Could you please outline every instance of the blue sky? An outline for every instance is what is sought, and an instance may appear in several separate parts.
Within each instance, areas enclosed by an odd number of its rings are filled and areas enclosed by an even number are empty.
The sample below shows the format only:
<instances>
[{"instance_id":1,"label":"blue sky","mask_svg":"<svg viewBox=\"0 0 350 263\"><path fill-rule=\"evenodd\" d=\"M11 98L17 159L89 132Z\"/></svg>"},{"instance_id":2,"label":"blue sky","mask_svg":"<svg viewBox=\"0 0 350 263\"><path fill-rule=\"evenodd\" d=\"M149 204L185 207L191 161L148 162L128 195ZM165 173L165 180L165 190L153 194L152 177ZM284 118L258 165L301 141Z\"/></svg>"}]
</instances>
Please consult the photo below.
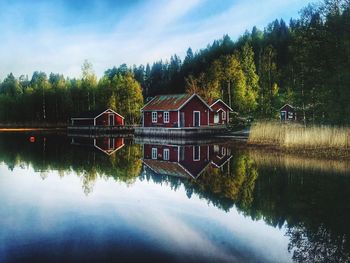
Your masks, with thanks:
<instances>
[{"instance_id":1,"label":"blue sky","mask_svg":"<svg viewBox=\"0 0 350 263\"><path fill-rule=\"evenodd\" d=\"M182 59L188 47L192 47L194 51L205 47L214 40L220 38L226 33L234 40L255 25L262 29L270 22L277 18L283 18L288 22L291 17L299 17L298 12L310 2L305 0L189 0L151 0L147 1L135 0L53 0L49 1L39 0L0 0L0 79L4 78L8 73L12 72L17 76L24 74L30 75L36 70L61 73L71 77L80 77L83 60L87 59L93 64L96 75L101 76L106 69L125 63L129 65L151 63L156 60L167 59L173 54L178 54Z\"/></svg>"}]
</instances>

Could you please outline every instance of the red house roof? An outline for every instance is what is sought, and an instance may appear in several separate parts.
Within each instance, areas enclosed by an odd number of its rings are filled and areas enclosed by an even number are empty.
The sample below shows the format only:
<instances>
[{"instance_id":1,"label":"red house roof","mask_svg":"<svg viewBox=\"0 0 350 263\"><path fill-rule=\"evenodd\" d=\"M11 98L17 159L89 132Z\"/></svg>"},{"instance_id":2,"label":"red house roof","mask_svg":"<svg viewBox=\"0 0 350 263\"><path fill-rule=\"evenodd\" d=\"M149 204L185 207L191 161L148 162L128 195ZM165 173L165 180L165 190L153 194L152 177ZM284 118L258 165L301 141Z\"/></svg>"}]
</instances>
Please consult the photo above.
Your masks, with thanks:
<instances>
[{"instance_id":1,"label":"red house roof","mask_svg":"<svg viewBox=\"0 0 350 263\"><path fill-rule=\"evenodd\" d=\"M216 104L220 102L222 104L226 107L232 112L233 111L231 107L228 106L225 102L220 99L218 99L209 106L212 107Z\"/></svg>"},{"instance_id":2,"label":"red house roof","mask_svg":"<svg viewBox=\"0 0 350 263\"><path fill-rule=\"evenodd\" d=\"M124 119L124 117L118 113L111 109L106 109L104 110L95 110L83 112L76 116L72 116L71 119L93 119L97 118L103 114L106 113L113 113L119 116L123 119Z\"/></svg>"},{"instance_id":3,"label":"red house roof","mask_svg":"<svg viewBox=\"0 0 350 263\"><path fill-rule=\"evenodd\" d=\"M155 97L149 102L140 110L145 111L151 111L153 110L166 111L175 110L173 111L179 110L189 102L192 98L196 96L197 97L210 109L211 109L209 105L199 96L196 94L176 94L174 95L159 95Z\"/></svg>"}]
</instances>

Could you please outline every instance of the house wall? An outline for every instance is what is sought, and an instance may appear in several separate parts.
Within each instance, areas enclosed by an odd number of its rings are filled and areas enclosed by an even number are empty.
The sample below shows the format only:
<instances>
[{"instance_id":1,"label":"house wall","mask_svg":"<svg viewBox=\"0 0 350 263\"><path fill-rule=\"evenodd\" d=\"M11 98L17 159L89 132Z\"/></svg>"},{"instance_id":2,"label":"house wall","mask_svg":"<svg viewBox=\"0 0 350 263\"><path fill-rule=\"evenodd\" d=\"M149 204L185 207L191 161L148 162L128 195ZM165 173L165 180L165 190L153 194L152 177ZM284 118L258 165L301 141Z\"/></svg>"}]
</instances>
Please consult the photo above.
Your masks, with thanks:
<instances>
[{"instance_id":1,"label":"house wall","mask_svg":"<svg viewBox=\"0 0 350 263\"><path fill-rule=\"evenodd\" d=\"M217 110L221 109L220 108L226 112L226 119L224 120L222 119L222 115L220 111L219 114L219 123L217 124L225 124L229 123L229 112L230 112L226 105L225 105L220 101L218 102L212 106L213 111L211 112L210 117L210 124L214 124L214 116Z\"/></svg>"},{"instance_id":2,"label":"house wall","mask_svg":"<svg viewBox=\"0 0 350 263\"><path fill-rule=\"evenodd\" d=\"M109 126L108 117L109 114L113 114L111 113L105 113L103 114L97 118L96 119L96 125L99 126ZM124 125L124 120L119 115L115 114L114 115L115 126L120 125Z\"/></svg>"},{"instance_id":3,"label":"house wall","mask_svg":"<svg viewBox=\"0 0 350 263\"><path fill-rule=\"evenodd\" d=\"M286 105L286 106L280 109L280 116L281 120L287 120L285 121L292 120L296 120L296 113L294 109L288 105ZM286 112L285 119L282 119L282 112L284 111ZM291 116L291 118L288 117Z\"/></svg>"},{"instance_id":4,"label":"house wall","mask_svg":"<svg viewBox=\"0 0 350 263\"><path fill-rule=\"evenodd\" d=\"M143 111L144 121L144 127L178 127L178 112L176 111L169 111L169 123L164 123L164 117L163 119L164 113L163 111L156 111L157 113L157 123L152 123L152 111L145 111L144 113Z\"/></svg>"},{"instance_id":5,"label":"house wall","mask_svg":"<svg viewBox=\"0 0 350 263\"><path fill-rule=\"evenodd\" d=\"M193 97L193 99L184 106L180 111L181 112L179 113L184 112L185 116L185 122L184 126L187 127L192 127L194 126L193 117L193 112L196 111L200 111L200 126L207 126L208 124L208 111L210 111L208 107L197 97Z\"/></svg>"},{"instance_id":6,"label":"house wall","mask_svg":"<svg viewBox=\"0 0 350 263\"><path fill-rule=\"evenodd\" d=\"M193 118L193 111L200 111L200 126L208 126L208 116L210 111L207 107L199 98L195 96L179 111L185 113L185 122L184 127L194 127ZM178 127L178 111L169 111L169 123L164 123L163 119L164 111L157 111L157 123L152 123L152 111L146 111L142 113L144 118L143 125L145 127Z\"/></svg>"}]
</instances>

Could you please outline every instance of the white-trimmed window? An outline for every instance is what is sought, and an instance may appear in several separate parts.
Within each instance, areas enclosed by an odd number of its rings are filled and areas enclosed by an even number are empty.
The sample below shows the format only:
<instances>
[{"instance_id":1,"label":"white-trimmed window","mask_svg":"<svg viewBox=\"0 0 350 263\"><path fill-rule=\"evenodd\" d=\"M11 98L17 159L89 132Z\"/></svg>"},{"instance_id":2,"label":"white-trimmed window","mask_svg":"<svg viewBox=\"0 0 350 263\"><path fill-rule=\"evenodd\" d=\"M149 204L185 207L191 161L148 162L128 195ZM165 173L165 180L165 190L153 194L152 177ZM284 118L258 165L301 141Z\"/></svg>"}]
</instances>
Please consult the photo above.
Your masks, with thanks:
<instances>
[{"instance_id":1,"label":"white-trimmed window","mask_svg":"<svg viewBox=\"0 0 350 263\"><path fill-rule=\"evenodd\" d=\"M157 148L152 148L152 159L157 159L157 157L158 153Z\"/></svg>"},{"instance_id":2,"label":"white-trimmed window","mask_svg":"<svg viewBox=\"0 0 350 263\"><path fill-rule=\"evenodd\" d=\"M195 161L199 161L200 159L200 146L193 146L193 160Z\"/></svg>"},{"instance_id":3,"label":"white-trimmed window","mask_svg":"<svg viewBox=\"0 0 350 263\"><path fill-rule=\"evenodd\" d=\"M169 112L164 112L163 115L163 122L165 123L169 123Z\"/></svg>"},{"instance_id":4,"label":"white-trimmed window","mask_svg":"<svg viewBox=\"0 0 350 263\"><path fill-rule=\"evenodd\" d=\"M226 111L222 111L222 120L226 120Z\"/></svg>"},{"instance_id":5,"label":"white-trimmed window","mask_svg":"<svg viewBox=\"0 0 350 263\"><path fill-rule=\"evenodd\" d=\"M169 149L164 149L163 152L163 160L169 160Z\"/></svg>"},{"instance_id":6,"label":"white-trimmed window","mask_svg":"<svg viewBox=\"0 0 350 263\"><path fill-rule=\"evenodd\" d=\"M152 123L157 123L157 112L152 112Z\"/></svg>"}]
</instances>

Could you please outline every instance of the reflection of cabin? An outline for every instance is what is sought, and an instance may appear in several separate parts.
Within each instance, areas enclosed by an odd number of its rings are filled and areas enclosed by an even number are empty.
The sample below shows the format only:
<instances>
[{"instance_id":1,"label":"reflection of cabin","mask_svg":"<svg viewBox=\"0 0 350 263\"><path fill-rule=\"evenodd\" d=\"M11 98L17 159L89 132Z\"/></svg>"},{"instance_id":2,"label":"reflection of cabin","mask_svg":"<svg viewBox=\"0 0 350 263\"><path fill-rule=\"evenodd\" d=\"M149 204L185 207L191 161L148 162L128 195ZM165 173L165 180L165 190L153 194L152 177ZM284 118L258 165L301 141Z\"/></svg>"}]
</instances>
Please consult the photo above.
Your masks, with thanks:
<instances>
[{"instance_id":1,"label":"reflection of cabin","mask_svg":"<svg viewBox=\"0 0 350 263\"><path fill-rule=\"evenodd\" d=\"M110 155L122 148L124 145L124 138L116 137L101 137L103 138L98 138L94 139L94 147L109 155Z\"/></svg>"},{"instance_id":2,"label":"reflection of cabin","mask_svg":"<svg viewBox=\"0 0 350 263\"><path fill-rule=\"evenodd\" d=\"M209 121L210 125L224 124L228 124L229 122L229 113L233 111L229 106L220 99L219 99L210 105L210 106L212 110L210 114L210 116Z\"/></svg>"},{"instance_id":3,"label":"reflection of cabin","mask_svg":"<svg viewBox=\"0 0 350 263\"><path fill-rule=\"evenodd\" d=\"M284 106L280 108L280 120L283 121L295 121L296 119L296 112L294 107L288 104L285 104Z\"/></svg>"},{"instance_id":4,"label":"reflection of cabin","mask_svg":"<svg viewBox=\"0 0 350 263\"><path fill-rule=\"evenodd\" d=\"M93 147L99 150L108 155L111 155L120 149L124 146L124 138L118 137L98 137L94 138L82 137L72 137L71 142L72 145L86 146Z\"/></svg>"},{"instance_id":5,"label":"reflection of cabin","mask_svg":"<svg viewBox=\"0 0 350 263\"><path fill-rule=\"evenodd\" d=\"M188 146L170 145L148 144L144 144L143 149L143 163L157 174L167 175L179 177L187 177L198 178L206 168L210 165L217 168L222 168L229 160L232 157L230 149L222 145L192 145Z\"/></svg>"},{"instance_id":6,"label":"reflection of cabin","mask_svg":"<svg viewBox=\"0 0 350 263\"><path fill-rule=\"evenodd\" d=\"M220 168L224 166L230 159L232 157L230 148L228 148L223 145L219 145L215 144L217 145L211 145L210 148L210 158L211 162L215 167Z\"/></svg>"},{"instance_id":7,"label":"reflection of cabin","mask_svg":"<svg viewBox=\"0 0 350 263\"><path fill-rule=\"evenodd\" d=\"M209 113L211 110L210 106L197 94L179 94L175 95L159 95L155 97L150 101L141 109L143 116L143 127L162 127L166 128L195 127L208 126L209 122Z\"/></svg>"},{"instance_id":8,"label":"reflection of cabin","mask_svg":"<svg viewBox=\"0 0 350 263\"><path fill-rule=\"evenodd\" d=\"M90 111L84 112L78 115L71 118L71 122L72 126L119 126L124 125L124 117L119 114L111 109L107 109L103 111Z\"/></svg>"},{"instance_id":9,"label":"reflection of cabin","mask_svg":"<svg viewBox=\"0 0 350 263\"><path fill-rule=\"evenodd\" d=\"M205 169L210 163L209 156L209 146L187 146L165 145L155 145L145 144L143 148L143 163L147 166L152 170L158 174L163 174L180 177L188 177L197 178Z\"/></svg>"}]
</instances>

